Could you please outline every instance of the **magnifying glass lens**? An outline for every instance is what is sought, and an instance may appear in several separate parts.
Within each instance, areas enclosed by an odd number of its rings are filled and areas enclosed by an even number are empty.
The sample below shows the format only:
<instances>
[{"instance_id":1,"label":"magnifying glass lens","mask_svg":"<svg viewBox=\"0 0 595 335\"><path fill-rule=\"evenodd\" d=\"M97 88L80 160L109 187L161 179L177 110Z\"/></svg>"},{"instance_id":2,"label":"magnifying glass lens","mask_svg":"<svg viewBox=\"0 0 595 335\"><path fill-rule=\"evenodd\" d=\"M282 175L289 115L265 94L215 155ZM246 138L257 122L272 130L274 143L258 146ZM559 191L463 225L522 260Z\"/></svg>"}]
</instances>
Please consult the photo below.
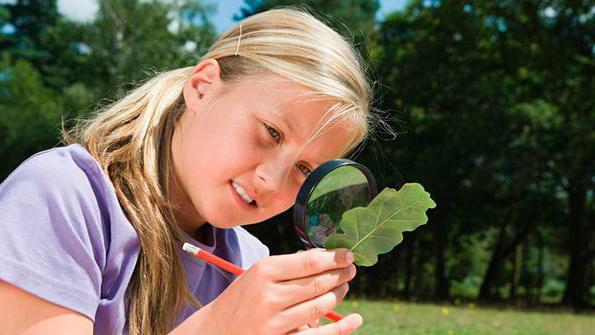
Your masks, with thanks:
<instances>
[{"instance_id":1,"label":"magnifying glass lens","mask_svg":"<svg viewBox=\"0 0 595 335\"><path fill-rule=\"evenodd\" d=\"M341 232L339 223L344 212L355 207L365 206L370 202L371 193L369 179L360 168L350 165L344 165L336 168L325 174L315 186L308 199L303 218L305 222L301 223L303 229L313 247L324 247L324 243L328 236L337 232Z\"/></svg>"}]
</instances>

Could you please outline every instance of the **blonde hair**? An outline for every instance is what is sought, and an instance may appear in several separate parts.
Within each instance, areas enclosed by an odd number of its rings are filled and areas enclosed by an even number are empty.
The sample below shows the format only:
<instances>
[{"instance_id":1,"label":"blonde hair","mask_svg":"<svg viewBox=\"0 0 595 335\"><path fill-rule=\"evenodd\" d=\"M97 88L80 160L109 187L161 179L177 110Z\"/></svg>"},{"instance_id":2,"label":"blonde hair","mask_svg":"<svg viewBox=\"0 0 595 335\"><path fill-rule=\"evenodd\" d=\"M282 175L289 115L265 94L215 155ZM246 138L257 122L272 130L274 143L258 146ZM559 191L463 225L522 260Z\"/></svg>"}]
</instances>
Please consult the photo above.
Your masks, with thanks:
<instances>
[{"instance_id":1,"label":"blonde hair","mask_svg":"<svg viewBox=\"0 0 595 335\"><path fill-rule=\"evenodd\" d=\"M177 223L168 200L169 183L172 177L170 151L174 125L185 110L182 90L194 67L186 67L162 73L151 79L116 102L99 110L93 117L81 122L69 132L63 131L64 144L80 143L96 158L114 185L119 200L131 223L137 232L141 247L138 261L127 291L128 330L130 334L162 334L168 332L186 303L201 305L187 289L184 271L179 254L184 235ZM277 74L311 89L317 95L335 102L327 112L326 121L318 127L317 134L334 120L348 120L354 128L356 134L345 150L350 151L367 136L371 118L369 111L371 91L359 56L352 46L337 33L305 11L285 8L271 10L248 17L219 37L202 59L216 59L221 67L221 76L225 84L266 72Z\"/></svg>"}]
</instances>

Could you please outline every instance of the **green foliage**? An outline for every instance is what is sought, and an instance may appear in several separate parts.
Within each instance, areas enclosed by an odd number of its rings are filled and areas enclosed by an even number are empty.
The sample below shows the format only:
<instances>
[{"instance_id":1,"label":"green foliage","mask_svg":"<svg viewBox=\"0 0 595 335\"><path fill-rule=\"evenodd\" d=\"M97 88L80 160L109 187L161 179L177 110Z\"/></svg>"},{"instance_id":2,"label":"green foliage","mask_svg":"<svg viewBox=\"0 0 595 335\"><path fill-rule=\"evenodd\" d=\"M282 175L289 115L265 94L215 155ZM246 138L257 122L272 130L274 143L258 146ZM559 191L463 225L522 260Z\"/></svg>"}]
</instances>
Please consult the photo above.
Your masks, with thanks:
<instances>
[{"instance_id":1,"label":"green foliage","mask_svg":"<svg viewBox=\"0 0 595 335\"><path fill-rule=\"evenodd\" d=\"M43 42L43 36L48 28L56 24L59 20L59 16L56 0L18 0L11 4L4 4L0 16L0 25L9 24L15 29L16 33L3 37L0 50L9 53L13 59L18 59L25 60L33 64L35 68L39 69L45 64L51 61L51 54L48 53Z\"/></svg>"},{"instance_id":2,"label":"green foliage","mask_svg":"<svg viewBox=\"0 0 595 335\"><path fill-rule=\"evenodd\" d=\"M89 66L86 70L85 77L95 90L97 95L117 96L121 95L141 81L153 76L155 72L180 67L194 65L213 40L215 30L209 20L213 8L202 3L190 0L169 2L153 1L130 1L104 0L99 3L99 11L93 24L87 27L82 43L89 49Z\"/></svg>"},{"instance_id":3,"label":"green foliage","mask_svg":"<svg viewBox=\"0 0 595 335\"><path fill-rule=\"evenodd\" d=\"M340 228L345 234L332 234L325 242L326 248L348 248L355 254L355 264L362 266L371 266L376 264L378 254L387 253L403 240L403 232L410 231L427 222L426 210L437 206L420 184L414 183L407 183L399 191L389 188L385 189L373 199L367 207L358 207L345 212L340 222Z\"/></svg>"},{"instance_id":4,"label":"green foliage","mask_svg":"<svg viewBox=\"0 0 595 335\"><path fill-rule=\"evenodd\" d=\"M58 14L56 1L19 1L14 4L3 4L0 8L0 26L9 25L15 29L0 34L0 123L0 178L4 177L22 161L35 152L58 144L60 124L63 118L67 127L72 124L72 119L82 117L104 104L109 103L158 71L194 65L214 39L215 29L210 20L214 7L201 1L179 0L169 2L129 0L100 0L98 15L93 21L83 23L70 21Z\"/></svg>"},{"instance_id":5,"label":"green foliage","mask_svg":"<svg viewBox=\"0 0 595 335\"><path fill-rule=\"evenodd\" d=\"M551 301L555 301L559 300L562 296L565 288L564 282L560 280L553 279L549 279L551 280L546 281L542 289L542 291L543 295Z\"/></svg>"},{"instance_id":6,"label":"green foliage","mask_svg":"<svg viewBox=\"0 0 595 335\"><path fill-rule=\"evenodd\" d=\"M0 167L0 177L6 176L16 164L17 165L27 154L53 146L57 141L57 132L62 104L62 100L54 95L52 91L44 87L39 74L28 61L20 60L15 62L6 61L1 64L0 69L2 76L0 90L0 159L3 163Z\"/></svg>"},{"instance_id":7,"label":"green foliage","mask_svg":"<svg viewBox=\"0 0 595 335\"><path fill-rule=\"evenodd\" d=\"M498 299L498 287L508 287L518 267L506 266L516 259L521 259L521 286L543 285L543 271L552 260L538 255L558 246L549 234L567 237L569 229L575 232L567 243L567 251L579 266L569 268L569 287L579 287L582 296L586 296L584 281L592 281L584 270L587 258L592 259L595 251L586 241L595 239L595 229L584 225L593 216L594 208L582 210L581 201L593 187L594 150L585 149L595 147L593 120L593 33L594 21L590 6L583 2L560 2L530 1L519 4L512 2L467 2L453 1L412 1L403 12L388 16L380 28L381 59L383 82L391 88L386 90L384 110L397 110L408 132L385 160L399 163L400 171L407 171L406 179L417 179L429 188L440 207L433 214L432 234L419 235L416 256L434 267L434 288L441 286L448 296L448 285L465 282L464 272L473 268L483 253L471 254L463 242L466 235L489 231L498 232L485 249L491 255L483 261L482 299ZM520 243L534 251L513 257ZM466 261L447 262L458 254L472 257ZM568 193L572 188L579 194L572 204ZM576 215L568 215L574 208ZM538 266L527 267L532 262Z\"/></svg>"}]
</instances>

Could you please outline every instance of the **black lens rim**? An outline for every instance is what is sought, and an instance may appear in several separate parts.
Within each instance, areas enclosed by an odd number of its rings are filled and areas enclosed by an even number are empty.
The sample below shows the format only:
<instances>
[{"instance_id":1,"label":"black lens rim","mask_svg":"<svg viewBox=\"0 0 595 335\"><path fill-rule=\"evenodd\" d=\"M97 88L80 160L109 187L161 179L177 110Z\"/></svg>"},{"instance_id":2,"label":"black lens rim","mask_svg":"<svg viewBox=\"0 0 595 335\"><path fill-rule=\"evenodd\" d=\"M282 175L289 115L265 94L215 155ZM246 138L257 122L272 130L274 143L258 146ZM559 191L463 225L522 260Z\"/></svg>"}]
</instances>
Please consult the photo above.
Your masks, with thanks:
<instances>
[{"instance_id":1,"label":"black lens rim","mask_svg":"<svg viewBox=\"0 0 595 335\"><path fill-rule=\"evenodd\" d=\"M347 159L336 159L325 162L308 175L297 196L293 211L293 221L296 232L299 238L308 249L313 248L321 247L313 243L310 239L305 230L306 226L305 220L307 204L315 188L326 175L337 168L345 166L352 166L360 170L367 180L369 187L369 198L370 202L378 193L377 186L374 176L368 168L361 164Z\"/></svg>"}]
</instances>

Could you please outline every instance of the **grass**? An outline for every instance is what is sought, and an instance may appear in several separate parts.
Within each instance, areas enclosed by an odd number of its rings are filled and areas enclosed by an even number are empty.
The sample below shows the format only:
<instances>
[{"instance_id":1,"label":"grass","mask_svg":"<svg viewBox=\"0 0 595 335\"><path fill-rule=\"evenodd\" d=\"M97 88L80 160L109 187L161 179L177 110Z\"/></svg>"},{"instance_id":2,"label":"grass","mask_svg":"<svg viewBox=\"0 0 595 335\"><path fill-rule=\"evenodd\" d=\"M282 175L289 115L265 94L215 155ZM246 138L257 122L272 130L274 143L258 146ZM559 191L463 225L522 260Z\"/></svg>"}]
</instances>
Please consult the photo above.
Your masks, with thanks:
<instances>
[{"instance_id":1,"label":"grass","mask_svg":"<svg viewBox=\"0 0 595 335\"><path fill-rule=\"evenodd\" d=\"M356 334L365 335L395 335L399 334L414 335L432 335L436 334L451 335L473 335L477 334L486 335L551 335L555 334L576 335L593 334L595 327L595 315L579 315L566 312L539 312L481 307L477 307L473 304L460 304L440 305L411 303L399 301L389 302L384 302L357 300L345 300L336 310L341 313L357 312L363 316L364 324Z\"/></svg>"}]
</instances>

